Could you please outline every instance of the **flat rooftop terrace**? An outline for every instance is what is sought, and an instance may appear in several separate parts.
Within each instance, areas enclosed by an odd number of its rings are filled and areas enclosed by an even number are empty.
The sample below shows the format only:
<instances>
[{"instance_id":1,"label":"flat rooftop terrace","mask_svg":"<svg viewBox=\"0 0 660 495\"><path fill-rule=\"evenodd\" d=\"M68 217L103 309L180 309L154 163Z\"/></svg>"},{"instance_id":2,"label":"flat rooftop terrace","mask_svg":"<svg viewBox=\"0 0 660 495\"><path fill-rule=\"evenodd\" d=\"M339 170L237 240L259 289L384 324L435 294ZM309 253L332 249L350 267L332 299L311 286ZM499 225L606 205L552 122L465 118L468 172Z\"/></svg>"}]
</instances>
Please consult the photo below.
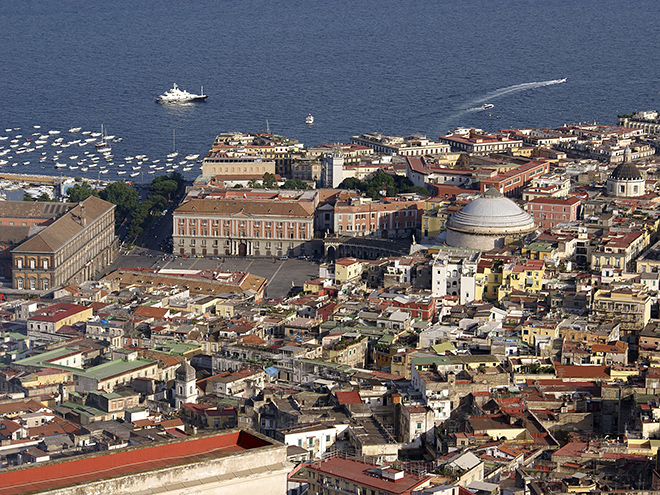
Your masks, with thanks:
<instances>
[{"instance_id":1,"label":"flat rooftop terrace","mask_svg":"<svg viewBox=\"0 0 660 495\"><path fill-rule=\"evenodd\" d=\"M263 437L254 435L246 431L235 431L216 433L210 435L189 437L164 443L150 444L114 451L96 453L60 460L27 465L0 472L0 492L4 495L16 495L60 488L110 478L183 465L257 448L275 445Z\"/></svg>"}]
</instances>

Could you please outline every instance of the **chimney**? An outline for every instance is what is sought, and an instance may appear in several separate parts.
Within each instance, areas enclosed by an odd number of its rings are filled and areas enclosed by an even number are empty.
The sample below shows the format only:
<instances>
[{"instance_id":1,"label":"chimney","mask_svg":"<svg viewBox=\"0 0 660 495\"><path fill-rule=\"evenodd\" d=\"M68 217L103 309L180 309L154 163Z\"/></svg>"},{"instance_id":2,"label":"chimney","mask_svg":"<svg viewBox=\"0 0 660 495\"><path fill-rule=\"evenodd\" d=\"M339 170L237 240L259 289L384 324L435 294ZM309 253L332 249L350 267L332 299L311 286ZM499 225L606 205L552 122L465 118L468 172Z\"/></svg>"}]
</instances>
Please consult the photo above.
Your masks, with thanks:
<instances>
[{"instance_id":1,"label":"chimney","mask_svg":"<svg viewBox=\"0 0 660 495\"><path fill-rule=\"evenodd\" d=\"M86 227L86 221L85 208L83 204L81 204L80 207L80 214L79 219L80 217L80 223L82 227Z\"/></svg>"}]
</instances>

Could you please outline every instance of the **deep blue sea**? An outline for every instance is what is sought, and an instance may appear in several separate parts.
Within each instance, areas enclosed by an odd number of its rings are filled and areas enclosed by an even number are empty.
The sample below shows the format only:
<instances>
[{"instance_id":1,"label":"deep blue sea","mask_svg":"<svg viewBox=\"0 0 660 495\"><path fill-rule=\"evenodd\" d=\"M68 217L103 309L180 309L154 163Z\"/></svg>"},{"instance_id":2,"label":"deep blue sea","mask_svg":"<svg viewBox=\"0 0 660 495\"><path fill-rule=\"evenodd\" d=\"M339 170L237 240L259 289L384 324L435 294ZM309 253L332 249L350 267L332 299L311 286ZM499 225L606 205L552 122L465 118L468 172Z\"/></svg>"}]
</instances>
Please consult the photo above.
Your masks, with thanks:
<instances>
[{"instance_id":1,"label":"deep blue sea","mask_svg":"<svg viewBox=\"0 0 660 495\"><path fill-rule=\"evenodd\" d=\"M61 130L64 144L76 138L66 132L72 126L99 133L101 125L123 141L112 145L114 158L104 179L127 178L115 175L124 156L147 155L144 167L175 149L181 153L173 165L188 154L205 154L218 132L271 130L310 145L348 141L351 135L374 131L390 134L422 133L433 139L460 125L489 129L523 126L551 126L580 121L615 123L617 113L660 107L660 4L655 0L625 2L610 0L476 1L417 1L366 0L350 2L228 0L185 2L160 1L0 0L0 133L5 171L97 176L99 166L84 173L79 169L91 162L94 146L58 148L49 143L31 152L15 153L48 130ZM152 100L175 83L194 93L204 86L208 102L168 108ZM78 170L54 169L54 162L82 162ZM314 114L315 124L308 128L303 121L308 113ZM489 112L479 109L484 102L495 105ZM17 138L19 147L7 148Z\"/></svg>"}]
</instances>

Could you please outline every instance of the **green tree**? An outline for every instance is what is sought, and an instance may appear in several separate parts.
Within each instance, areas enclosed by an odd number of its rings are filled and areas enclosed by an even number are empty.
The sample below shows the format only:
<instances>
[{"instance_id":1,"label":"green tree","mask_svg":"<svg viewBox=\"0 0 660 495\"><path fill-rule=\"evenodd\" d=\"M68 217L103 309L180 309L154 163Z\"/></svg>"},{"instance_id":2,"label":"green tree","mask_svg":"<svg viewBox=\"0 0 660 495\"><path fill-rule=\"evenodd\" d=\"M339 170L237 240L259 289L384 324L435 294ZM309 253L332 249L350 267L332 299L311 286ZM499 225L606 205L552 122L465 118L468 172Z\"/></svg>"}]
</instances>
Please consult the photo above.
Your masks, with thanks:
<instances>
[{"instance_id":1,"label":"green tree","mask_svg":"<svg viewBox=\"0 0 660 495\"><path fill-rule=\"evenodd\" d=\"M177 171L175 171L171 173L170 172L169 179L174 181L177 183L178 187L177 194L179 195L183 194L184 191L185 193L185 180L181 173Z\"/></svg>"},{"instance_id":2,"label":"green tree","mask_svg":"<svg viewBox=\"0 0 660 495\"><path fill-rule=\"evenodd\" d=\"M118 181L109 185L100 192L100 197L105 200L110 202L116 205L116 219L118 223L123 222L137 206L139 202L139 195L137 191L129 186L124 181Z\"/></svg>"},{"instance_id":3,"label":"green tree","mask_svg":"<svg viewBox=\"0 0 660 495\"><path fill-rule=\"evenodd\" d=\"M177 192L179 187L177 182L171 179L166 176L159 176L153 180L150 186L150 191L154 194L158 194L165 197L169 200L171 200L173 195Z\"/></svg>"},{"instance_id":4,"label":"green tree","mask_svg":"<svg viewBox=\"0 0 660 495\"><path fill-rule=\"evenodd\" d=\"M274 174L268 173L268 172L263 175L262 183L265 188L276 188L277 186L277 180Z\"/></svg>"},{"instance_id":5,"label":"green tree","mask_svg":"<svg viewBox=\"0 0 660 495\"><path fill-rule=\"evenodd\" d=\"M308 184L298 179L293 179L291 180L287 180L281 187L281 189L294 190L306 190L310 188Z\"/></svg>"},{"instance_id":6,"label":"green tree","mask_svg":"<svg viewBox=\"0 0 660 495\"><path fill-rule=\"evenodd\" d=\"M86 199L91 196L99 197L99 193L94 189L90 187L88 183L84 183L80 184L76 183L75 185L67 190L67 197L69 202L77 202L82 201Z\"/></svg>"},{"instance_id":7,"label":"green tree","mask_svg":"<svg viewBox=\"0 0 660 495\"><path fill-rule=\"evenodd\" d=\"M366 184L358 179L353 177L350 177L345 179L339 184L338 189L345 189L365 191L366 189Z\"/></svg>"},{"instance_id":8,"label":"green tree","mask_svg":"<svg viewBox=\"0 0 660 495\"><path fill-rule=\"evenodd\" d=\"M26 193L23 197L23 201L32 202L48 202L55 201L48 194L44 192L39 196L35 198Z\"/></svg>"}]
</instances>

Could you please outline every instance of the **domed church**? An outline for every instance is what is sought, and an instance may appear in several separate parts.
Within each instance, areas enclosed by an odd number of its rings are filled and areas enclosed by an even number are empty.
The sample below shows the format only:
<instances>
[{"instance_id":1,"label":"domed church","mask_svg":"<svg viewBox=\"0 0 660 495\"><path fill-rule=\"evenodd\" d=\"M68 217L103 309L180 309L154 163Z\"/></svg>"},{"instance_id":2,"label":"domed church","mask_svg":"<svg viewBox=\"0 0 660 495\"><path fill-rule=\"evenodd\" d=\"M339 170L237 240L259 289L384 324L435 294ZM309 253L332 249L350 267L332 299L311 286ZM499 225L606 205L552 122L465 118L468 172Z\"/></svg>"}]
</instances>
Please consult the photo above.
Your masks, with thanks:
<instances>
[{"instance_id":1,"label":"domed church","mask_svg":"<svg viewBox=\"0 0 660 495\"><path fill-rule=\"evenodd\" d=\"M498 189L490 188L459 211L453 214L447 223L446 242L449 246L471 248L485 250L502 247L535 231L536 225L532 217L524 211L513 201L505 197Z\"/></svg>"},{"instance_id":2,"label":"domed church","mask_svg":"<svg viewBox=\"0 0 660 495\"><path fill-rule=\"evenodd\" d=\"M634 164L626 160L617 166L607 180L607 192L609 196L624 197L637 197L645 194L645 179Z\"/></svg>"}]
</instances>

